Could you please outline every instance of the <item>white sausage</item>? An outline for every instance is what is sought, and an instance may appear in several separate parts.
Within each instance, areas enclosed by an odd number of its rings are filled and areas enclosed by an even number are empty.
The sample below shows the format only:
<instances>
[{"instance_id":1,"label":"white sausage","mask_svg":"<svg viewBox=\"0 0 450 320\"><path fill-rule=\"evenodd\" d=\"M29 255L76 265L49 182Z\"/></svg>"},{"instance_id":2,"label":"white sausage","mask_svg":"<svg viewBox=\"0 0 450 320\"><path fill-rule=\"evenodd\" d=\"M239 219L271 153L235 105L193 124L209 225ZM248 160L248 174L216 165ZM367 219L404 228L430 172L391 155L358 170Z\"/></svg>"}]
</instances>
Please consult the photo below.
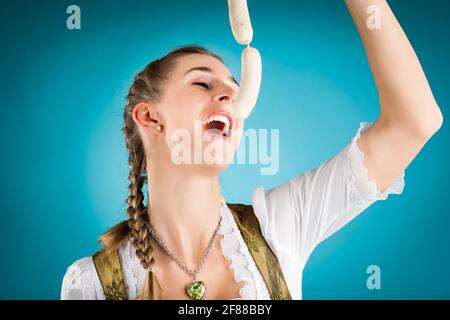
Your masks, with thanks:
<instances>
[{"instance_id":1,"label":"white sausage","mask_svg":"<svg viewBox=\"0 0 450 320\"><path fill-rule=\"evenodd\" d=\"M229 14L230 22L232 29L233 34L237 42L243 45L248 45L252 42L253 36L253 31L250 18L247 4L247 0L228 0Z\"/></svg>"},{"instance_id":2,"label":"white sausage","mask_svg":"<svg viewBox=\"0 0 450 320\"><path fill-rule=\"evenodd\" d=\"M262 65L260 53L256 48L246 47L243 51L241 57L241 79L239 92L232 106L232 115L238 119L246 119L252 111L256 103L260 88L262 72Z\"/></svg>"}]
</instances>

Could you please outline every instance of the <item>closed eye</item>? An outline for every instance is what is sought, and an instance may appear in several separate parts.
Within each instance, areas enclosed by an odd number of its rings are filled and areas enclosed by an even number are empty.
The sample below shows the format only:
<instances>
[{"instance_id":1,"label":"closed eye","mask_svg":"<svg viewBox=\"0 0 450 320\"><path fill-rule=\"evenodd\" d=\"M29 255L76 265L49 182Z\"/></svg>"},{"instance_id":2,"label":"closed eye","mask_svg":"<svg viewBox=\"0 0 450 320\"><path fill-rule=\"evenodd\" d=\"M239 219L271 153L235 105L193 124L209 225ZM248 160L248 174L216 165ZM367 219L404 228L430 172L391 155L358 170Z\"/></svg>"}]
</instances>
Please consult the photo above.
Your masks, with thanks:
<instances>
[{"instance_id":1,"label":"closed eye","mask_svg":"<svg viewBox=\"0 0 450 320\"><path fill-rule=\"evenodd\" d=\"M192 84L196 85L201 86L207 89L209 89L209 87L207 83L201 82L196 82Z\"/></svg>"}]
</instances>

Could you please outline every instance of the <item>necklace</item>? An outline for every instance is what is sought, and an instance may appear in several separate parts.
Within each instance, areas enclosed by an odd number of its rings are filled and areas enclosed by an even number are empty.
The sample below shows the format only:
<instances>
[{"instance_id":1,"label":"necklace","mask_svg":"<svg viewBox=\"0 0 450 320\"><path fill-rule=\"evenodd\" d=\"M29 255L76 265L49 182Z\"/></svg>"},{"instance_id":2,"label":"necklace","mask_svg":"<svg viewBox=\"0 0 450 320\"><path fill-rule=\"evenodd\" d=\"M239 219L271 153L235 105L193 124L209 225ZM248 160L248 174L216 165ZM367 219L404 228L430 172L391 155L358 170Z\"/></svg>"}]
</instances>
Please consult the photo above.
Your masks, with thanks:
<instances>
[{"instance_id":1,"label":"necklace","mask_svg":"<svg viewBox=\"0 0 450 320\"><path fill-rule=\"evenodd\" d=\"M206 283L198 280L198 276L204 264L213 244L222 221L222 217L220 217L219 222L215 230L207 248L205 252L197 269L194 271L189 268L182 262L171 252L168 249L166 245L162 242L160 238L155 231L147 221L145 224L148 230L159 246L170 258L176 262L178 266L191 275L193 279L186 287L186 292L191 299L198 300L202 300L206 292Z\"/></svg>"}]
</instances>

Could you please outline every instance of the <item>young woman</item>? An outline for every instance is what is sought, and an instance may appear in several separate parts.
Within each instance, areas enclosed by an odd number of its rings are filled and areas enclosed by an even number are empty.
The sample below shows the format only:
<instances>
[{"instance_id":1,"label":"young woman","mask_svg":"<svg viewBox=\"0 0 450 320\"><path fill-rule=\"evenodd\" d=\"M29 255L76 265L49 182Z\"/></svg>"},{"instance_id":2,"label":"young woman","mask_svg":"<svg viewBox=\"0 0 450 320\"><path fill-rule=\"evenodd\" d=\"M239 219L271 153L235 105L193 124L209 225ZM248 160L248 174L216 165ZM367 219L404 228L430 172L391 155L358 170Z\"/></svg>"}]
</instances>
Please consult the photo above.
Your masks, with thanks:
<instances>
[{"instance_id":1,"label":"young woman","mask_svg":"<svg viewBox=\"0 0 450 320\"><path fill-rule=\"evenodd\" d=\"M175 142L169 138L177 130L182 129L194 137L197 123L201 122L201 131L215 141L219 139L236 151L245 121L232 118L230 108L239 88L218 56L198 46L182 47L151 63L136 76L127 96L123 130L129 155L129 176L128 219L109 230L100 238L106 247L91 257L82 258L69 267L63 281L61 299L301 299L302 272L309 257L316 246L376 201L386 199L389 194L401 194L404 187L404 171L432 135L439 130L443 120L416 55L385 0L346 0L347 5L362 38L379 93L380 115L375 123L363 122L351 141L342 151L313 170L300 174L289 182L267 191L260 187L256 188L250 204L229 204L222 196L218 175L226 169L234 154L226 157L224 163L175 164L173 156ZM381 15L380 28L370 28L367 22L369 5ZM190 144L192 153L207 148L202 144ZM213 127L228 132L227 136L207 131ZM143 184L147 183L148 204L144 204Z\"/></svg>"}]
</instances>

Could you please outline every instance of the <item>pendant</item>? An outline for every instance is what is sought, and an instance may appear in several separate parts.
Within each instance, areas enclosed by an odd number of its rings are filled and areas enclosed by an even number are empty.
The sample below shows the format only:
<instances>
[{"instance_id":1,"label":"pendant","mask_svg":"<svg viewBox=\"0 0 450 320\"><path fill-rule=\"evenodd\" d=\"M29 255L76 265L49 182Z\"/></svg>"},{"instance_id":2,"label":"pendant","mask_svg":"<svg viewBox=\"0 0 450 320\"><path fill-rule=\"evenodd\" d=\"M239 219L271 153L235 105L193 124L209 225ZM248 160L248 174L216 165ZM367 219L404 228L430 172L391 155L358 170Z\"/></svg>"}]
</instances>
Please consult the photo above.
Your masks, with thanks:
<instances>
[{"instance_id":1,"label":"pendant","mask_svg":"<svg viewBox=\"0 0 450 320\"><path fill-rule=\"evenodd\" d=\"M186 289L187 293L191 299L197 300L201 300L204 296L206 291L206 285L204 282L200 281L193 281L187 285Z\"/></svg>"}]
</instances>

